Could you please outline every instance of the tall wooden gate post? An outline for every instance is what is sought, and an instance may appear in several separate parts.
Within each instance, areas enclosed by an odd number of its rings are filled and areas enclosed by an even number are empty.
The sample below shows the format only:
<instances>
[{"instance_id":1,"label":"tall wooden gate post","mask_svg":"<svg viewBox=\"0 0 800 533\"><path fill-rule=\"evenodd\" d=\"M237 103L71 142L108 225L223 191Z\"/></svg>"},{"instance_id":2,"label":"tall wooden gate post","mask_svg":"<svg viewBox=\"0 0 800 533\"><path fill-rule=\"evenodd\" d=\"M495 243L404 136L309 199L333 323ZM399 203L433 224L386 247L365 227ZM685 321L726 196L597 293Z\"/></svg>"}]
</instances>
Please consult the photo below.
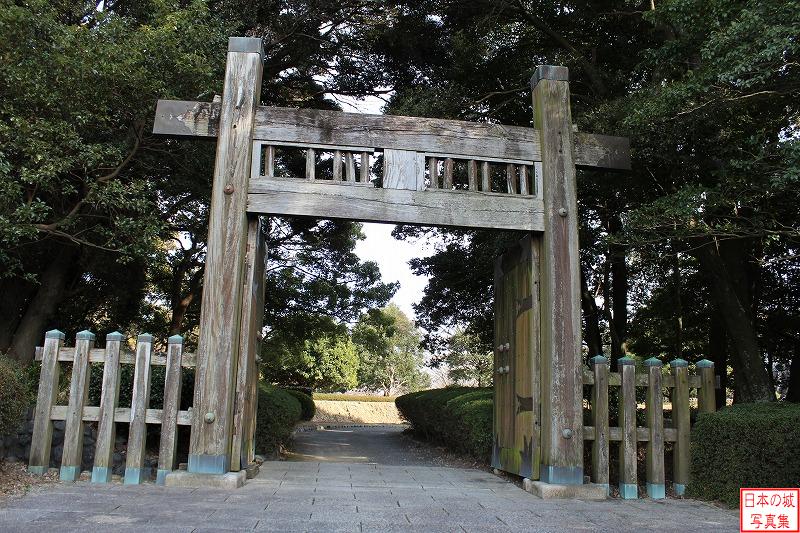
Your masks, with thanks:
<instances>
[{"instance_id":1,"label":"tall wooden gate post","mask_svg":"<svg viewBox=\"0 0 800 533\"><path fill-rule=\"evenodd\" d=\"M222 474L229 471L231 460L231 441L235 387L240 340L247 232L246 206L252 154L252 138L255 113L260 101L263 49L260 39L232 37L229 41L212 190L208 239L200 324L194 405L188 470L195 473Z\"/></svg>"},{"instance_id":2,"label":"tall wooden gate post","mask_svg":"<svg viewBox=\"0 0 800 533\"><path fill-rule=\"evenodd\" d=\"M542 448L540 478L542 482L564 484L583 484L583 468L582 376L578 228L574 143L571 117L568 68L559 66L539 66L531 80L535 127L540 133L542 169L542 196L544 204L544 228L541 251L541 392Z\"/></svg>"}]
</instances>

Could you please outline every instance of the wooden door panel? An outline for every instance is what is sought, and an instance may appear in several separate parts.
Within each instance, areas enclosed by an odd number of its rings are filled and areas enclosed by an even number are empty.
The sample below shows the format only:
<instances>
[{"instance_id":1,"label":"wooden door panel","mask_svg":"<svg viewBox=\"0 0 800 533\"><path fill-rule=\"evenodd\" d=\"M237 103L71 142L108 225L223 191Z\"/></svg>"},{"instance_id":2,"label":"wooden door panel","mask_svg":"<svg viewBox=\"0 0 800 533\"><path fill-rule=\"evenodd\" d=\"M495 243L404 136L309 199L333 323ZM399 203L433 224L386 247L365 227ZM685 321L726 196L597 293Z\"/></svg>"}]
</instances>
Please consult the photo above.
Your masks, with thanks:
<instances>
[{"instance_id":1,"label":"wooden door panel","mask_svg":"<svg viewBox=\"0 0 800 533\"><path fill-rule=\"evenodd\" d=\"M494 354L495 404L495 433L492 457L493 467L532 479L538 479L540 438L538 361L539 355L538 261L539 238L529 235L495 261L495 350Z\"/></svg>"}]
</instances>

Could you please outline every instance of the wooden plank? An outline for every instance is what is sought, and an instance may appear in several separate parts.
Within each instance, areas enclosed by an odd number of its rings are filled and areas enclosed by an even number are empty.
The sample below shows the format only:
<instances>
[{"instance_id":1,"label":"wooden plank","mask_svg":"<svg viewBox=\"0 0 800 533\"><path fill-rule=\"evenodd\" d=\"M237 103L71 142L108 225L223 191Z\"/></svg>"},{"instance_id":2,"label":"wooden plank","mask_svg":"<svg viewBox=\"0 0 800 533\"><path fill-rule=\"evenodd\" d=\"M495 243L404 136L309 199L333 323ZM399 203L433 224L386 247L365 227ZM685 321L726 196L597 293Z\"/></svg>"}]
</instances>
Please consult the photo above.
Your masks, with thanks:
<instances>
[{"instance_id":1,"label":"wooden plank","mask_svg":"<svg viewBox=\"0 0 800 533\"><path fill-rule=\"evenodd\" d=\"M415 191L368 187L356 187L299 180L269 180L263 179L250 181L247 210L251 213L336 218L373 222L460 227L469 227L534 231L543 231L543 209L541 199L492 193L444 190Z\"/></svg>"},{"instance_id":2,"label":"wooden plank","mask_svg":"<svg viewBox=\"0 0 800 533\"><path fill-rule=\"evenodd\" d=\"M467 163L468 183L468 187L470 191L478 191L478 172L477 161L473 159L469 159Z\"/></svg>"},{"instance_id":3,"label":"wooden plank","mask_svg":"<svg viewBox=\"0 0 800 533\"><path fill-rule=\"evenodd\" d=\"M306 151L306 161L305 172L307 180L314 180L315 178L316 163L315 148L308 148Z\"/></svg>"},{"instance_id":4,"label":"wooden plank","mask_svg":"<svg viewBox=\"0 0 800 533\"><path fill-rule=\"evenodd\" d=\"M699 412L704 413L715 412L717 408L716 404L715 389L719 387L715 380L714 367L714 363L708 359L703 359L696 364L700 376L690 376L689 387L696 387L699 402ZM691 378L697 378L696 384L693 384Z\"/></svg>"},{"instance_id":5,"label":"wooden plank","mask_svg":"<svg viewBox=\"0 0 800 533\"><path fill-rule=\"evenodd\" d=\"M221 107L220 103L166 100L158 100L152 133L170 136L184 136L213 138L217 136L219 131L219 123Z\"/></svg>"},{"instance_id":6,"label":"wooden plank","mask_svg":"<svg viewBox=\"0 0 800 533\"><path fill-rule=\"evenodd\" d=\"M136 358L131 406L129 433L124 481L125 484L139 484L149 479L149 469L145 468L144 461L146 448L146 413L149 406L150 394L150 358L152 350L152 336L148 334L142 334L137 337Z\"/></svg>"},{"instance_id":7,"label":"wooden plank","mask_svg":"<svg viewBox=\"0 0 800 533\"><path fill-rule=\"evenodd\" d=\"M182 371L181 362L183 346L183 338L179 335L172 335L168 341L168 348L163 401L162 419L156 483L160 485L164 485L168 473L175 469L177 445L177 418L180 405L182 386Z\"/></svg>"},{"instance_id":8,"label":"wooden plank","mask_svg":"<svg viewBox=\"0 0 800 533\"><path fill-rule=\"evenodd\" d=\"M609 366L608 359L598 355L590 360L595 379L595 383L592 389L592 398L591 411L595 437L592 444L592 482L603 485L608 489L609 485L609 413L608 380Z\"/></svg>"},{"instance_id":9,"label":"wooden plank","mask_svg":"<svg viewBox=\"0 0 800 533\"><path fill-rule=\"evenodd\" d=\"M256 383L258 379L258 372L256 360L260 344L260 336L263 325L264 303L264 285L266 249L260 216L250 216L248 223L248 240L246 262L245 287L243 294L240 342L240 355L237 373L232 436L231 459L231 471L237 471L247 466L251 461L251 430L255 415L254 401L257 394Z\"/></svg>"},{"instance_id":10,"label":"wooden plank","mask_svg":"<svg viewBox=\"0 0 800 533\"><path fill-rule=\"evenodd\" d=\"M83 410L82 419L85 422L98 422L100 419L100 408L96 406L85 406ZM148 408L146 412L145 420L146 424L156 424L161 425L163 420L163 410ZM131 417L131 408L116 407L114 415L114 421L118 423L130 423ZM51 406L50 421L66 420L67 406L59 405ZM192 407L187 410L178 411L177 420L177 425L182 425L187 426L191 424Z\"/></svg>"},{"instance_id":11,"label":"wooden plank","mask_svg":"<svg viewBox=\"0 0 800 533\"><path fill-rule=\"evenodd\" d=\"M439 183L438 166L439 158L435 157L428 158L429 164L428 163L430 183L429 188L434 189L439 189Z\"/></svg>"},{"instance_id":12,"label":"wooden plank","mask_svg":"<svg viewBox=\"0 0 800 533\"><path fill-rule=\"evenodd\" d=\"M528 169L527 165L519 165L519 179L520 187L519 191L521 195L526 195L530 194L529 189L528 182L529 178L528 173Z\"/></svg>"},{"instance_id":13,"label":"wooden plank","mask_svg":"<svg viewBox=\"0 0 800 533\"><path fill-rule=\"evenodd\" d=\"M635 437L634 441L643 442L647 442L650 440L649 429L645 427L636 427L634 433ZM608 440L614 442L621 442L623 439L623 432L621 427L609 427ZM663 437L665 442L675 442L677 439L677 432L675 428L664 428L664 432ZM584 440L591 441L595 440L595 430L594 426L584 426L583 432Z\"/></svg>"},{"instance_id":14,"label":"wooden plank","mask_svg":"<svg viewBox=\"0 0 800 533\"><path fill-rule=\"evenodd\" d=\"M424 174L424 157L416 152L397 150L385 150L384 155L384 169L382 187L385 189L399 189L420 191L425 189Z\"/></svg>"},{"instance_id":15,"label":"wooden plank","mask_svg":"<svg viewBox=\"0 0 800 533\"><path fill-rule=\"evenodd\" d=\"M543 182L542 198L545 211L541 253L542 395L543 481L551 483L582 484L583 479L582 404L581 324L577 200L573 136L568 82L535 76L532 81L535 125L539 132Z\"/></svg>"},{"instance_id":16,"label":"wooden plank","mask_svg":"<svg viewBox=\"0 0 800 533\"><path fill-rule=\"evenodd\" d=\"M619 487L620 497L624 499L638 499L637 472L637 446L636 423L636 411L637 407L635 377L635 361L628 357L619 358L617 363L620 371L621 381L619 396L619 412L618 416L620 428L620 443L618 455L619 459Z\"/></svg>"},{"instance_id":17,"label":"wooden plank","mask_svg":"<svg viewBox=\"0 0 800 533\"><path fill-rule=\"evenodd\" d=\"M510 194L517 194L516 181L516 166L510 163L506 165L506 172L507 192Z\"/></svg>"},{"instance_id":18,"label":"wooden plank","mask_svg":"<svg viewBox=\"0 0 800 533\"><path fill-rule=\"evenodd\" d=\"M361 152L360 173L360 177L359 182L364 183L370 183L369 173L370 175L369 152Z\"/></svg>"},{"instance_id":19,"label":"wooden plank","mask_svg":"<svg viewBox=\"0 0 800 533\"><path fill-rule=\"evenodd\" d=\"M647 467L647 493L650 498L657 499L665 499L665 490L663 420L663 403L661 378L662 362L655 358L644 361L649 377L649 385L647 390L646 407L646 419L650 437L647 443L646 461Z\"/></svg>"},{"instance_id":20,"label":"wooden plank","mask_svg":"<svg viewBox=\"0 0 800 533\"><path fill-rule=\"evenodd\" d=\"M256 139L300 145L315 144L322 146L345 145L383 149L401 149L459 156L502 160L512 158L522 161L540 161L537 130L524 127L413 117L408 117L269 107L261 106L256 111ZM221 105L217 103L164 100L158 100L153 132L160 135L211 138L218 136ZM629 139L581 132L576 132L575 162L577 166L630 170Z\"/></svg>"},{"instance_id":21,"label":"wooden plank","mask_svg":"<svg viewBox=\"0 0 800 533\"><path fill-rule=\"evenodd\" d=\"M255 310L247 315L252 318L251 333L245 334L244 338L248 340L247 352L250 363L248 367L249 376L247 384L248 392L245 398L245 412L244 437L241 454L242 464L249 465L255 460L255 435L257 426L258 398L258 393L260 374L258 362L262 339L263 315L254 311L260 310L263 314L265 295L265 286L268 256L267 242L263 231L260 231L255 252L255 263L250 295L250 307Z\"/></svg>"},{"instance_id":22,"label":"wooden plank","mask_svg":"<svg viewBox=\"0 0 800 533\"><path fill-rule=\"evenodd\" d=\"M538 152L538 136L534 130L524 127L428 118L385 115L374 115L321 110L268 107L260 107L257 112L254 138L259 140L374 147L380 149L392 149L449 154L464 156L527 159Z\"/></svg>"},{"instance_id":23,"label":"wooden plank","mask_svg":"<svg viewBox=\"0 0 800 533\"><path fill-rule=\"evenodd\" d=\"M649 378L646 373L635 374L635 387L647 387ZM696 388L701 386L701 376L691 375L688 378L688 383L690 388ZM583 385L594 385L594 377L591 371L583 370ZM613 372L609 374L609 386L620 386L621 382L620 374ZM671 388L675 386L675 381L672 375L662 376L662 387ZM712 384L713 386L713 377Z\"/></svg>"},{"instance_id":24,"label":"wooden plank","mask_svg":"<svg viewBox=\"0 0 800 533\"><path fill-rule=\"evenodd\" d=\"M481 191L486 192L491 192L490 166L488 161L481 161Z\"/></svg>"},{"instance_id":25,"label":"wooden plank","mask_svg":"<svg viewBox=\"0 0 800 533\"><path fill-rule=\"evenodd\" d=\"M64 440L60 473L60 479L64 481L75 481L80 477L83 452L83 439L84 427L82 419L82 412L88 396L88 392L91 368L89 364L89 350L93 347L95 340L95 335L88 331L81 331L76 336L76 343L75 358L73 362L69 399L65 421Z\"/></svg>"},{"instance_id":26,"label":"wooden plank","mask_svg":"<svg viewBox=\"0 0 800 533\"><path fill-rule=\"evenodd\" d=\"M260 100L263 53L252 52L262 47L259 39L248 40L230 39L227 60L212 190L199 332L198 353L199 366L195 381L194 421L191 434L188 470L197 473L221 474L229 471L236 366L238 362L242 296L243 292L247 233L247 188L252 151L249 147L252 143L256 108ZM233 193L226 194L225 189L230 185ZM239 45L244 42L252 43L245 48Z\"/></svg>"},{"instance_id":27,"label":"wooden plank","mask_svg":"<svg viewBox=\"0 0 800 533\"><path fill-rule=\"evenodd\" d=\"M95 348L89 350L89 363L104 363L106 360L106 352L104 348ZM58 355L58 361L63 362L73 362L75 354L75 347L60 347ZM135 364L136 360L135 353L125 350L121 350L119 358L121 364ZM151 366L165 366L167 362L167 357L165 353L153 353L151 356ZM182 366L185 368L194 368L196 365L196 355L193 353L184 353L182 359ZM36 360L41 362L43 352L40 347L37 347Z\"/></svg>"},{"instance_id":28,"label":"wooden plank","mask_svg":"<svg viewBox=\"0 0 800 533\"><path fill-rule=\"evenodd\" d=\"M443 169L443 178L442 189L447 190L451 190L453 187L453 178L454 162L452 158L445 158Z\"/></svg>"},{"instance_id":29,"label":"wooden plank","mask_svg":"<svg viewBox=\"0 0 800 533\"><path fill-rule=\"evenodd\" d=\"M50 464L53 425L49 413L57 398L60 373L58 357L64 342L65 334L57 330L51 330L46 333L44 347L42 351L40 375L36 404L34 412L34 423L31 440L28 471L35 474L42 475L48 471Z\"/></svg>"},{"instance_id":30,"label":"wooden plank","mask_svg":"<svg viewBox=\"0 0 800 533\"><path fill-rule=\"evenodd\" d=\"M275 174L275 165L274 167L275 159L275 147L271 145L266 145L264 153L264 172L266 177L273 177Z\"/></svg>"},{"instance_id":31,"label":"wooden plank","mask_svg":"<svg viewBox=\"0 0 800 533\"><path fill-rule=\"evenodd\" d=\"M354 155L350 150L345 153L345 168L346 180L349 182L356 182L355 170Z\"/></svg>"},{"instance_id":32,"label":"wooden plank","mask_svg":"<svg viewBox=\"0 0 800 533\"><path fill-rule=\"evenodd\" d=\"M623 137L618 137L579 132L575 132L575 155L576 165L589 168L604 168L612 170L631 170L630 153L630 139Z\"/></svg>"},{"instance_id":33,"label":"wooden plank","mask_svg":"<svg viewBox=\"0 0 800 533\"><path fill-rule=\"evenodd\" d=\"M116 424L114 417L119 397L120 381L120 349L124 336L117 331L106 335L105 358L101 397L98 416L99 420L94 461L91 482L96 483L107 483L111 482L116 431Z\"/></svg>"},{"instance_id":34,"label":"wooden plank","mask_svg":"<svg viewBox=\"0 0 800 533\"><path fill-rule=\"evenodd\" d=\"M682 359L675 359L670 364L675 382L675 386L672 390L672 418L673 426L677 433L677 438L673 450L673 480L675 493L680 496L684 495L689 479L690 445L690 416L688 374L688 363Z\"/></svg>"},{"instance_id":35,"label":"wooden plank","mask_svg":"<svg viewBox=\"0 0 800 533\"><path fill-rule=\"evenodd\" d=\"M342 154L341 150L334 150L332 158L333 178L334 181L342 181Z\"/></svg>"}]
</instances>

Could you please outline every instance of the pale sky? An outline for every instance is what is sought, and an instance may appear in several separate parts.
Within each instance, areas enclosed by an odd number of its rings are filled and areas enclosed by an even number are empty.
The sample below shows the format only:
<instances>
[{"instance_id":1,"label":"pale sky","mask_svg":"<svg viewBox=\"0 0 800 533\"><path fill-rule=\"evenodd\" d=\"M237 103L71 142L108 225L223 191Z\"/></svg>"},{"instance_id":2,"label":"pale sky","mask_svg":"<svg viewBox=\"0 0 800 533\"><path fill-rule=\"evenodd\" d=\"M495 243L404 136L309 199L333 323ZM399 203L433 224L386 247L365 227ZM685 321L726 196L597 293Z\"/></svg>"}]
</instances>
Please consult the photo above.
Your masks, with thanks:
<instances>
[{"instance_id":1,"label":"pale sky","mask_svg":"<svg viewBox=\"0 0 800 533\"><path fill-rule=\"evenodd\" d=\"M400 287L392 299L411 319L416 318L411 304L420 300L428 278L424 276L414 276L407 262L414 257L424 257L433 254L433 248L422 242L415 244L405 241L398 241L391 236L391 232L395 226L390 224L384 224L364 223L364 230L366 239L357 243L355 253L363 260L375 261L378 265L384 282L400 281Z\"/></svg>"}]
</instances>

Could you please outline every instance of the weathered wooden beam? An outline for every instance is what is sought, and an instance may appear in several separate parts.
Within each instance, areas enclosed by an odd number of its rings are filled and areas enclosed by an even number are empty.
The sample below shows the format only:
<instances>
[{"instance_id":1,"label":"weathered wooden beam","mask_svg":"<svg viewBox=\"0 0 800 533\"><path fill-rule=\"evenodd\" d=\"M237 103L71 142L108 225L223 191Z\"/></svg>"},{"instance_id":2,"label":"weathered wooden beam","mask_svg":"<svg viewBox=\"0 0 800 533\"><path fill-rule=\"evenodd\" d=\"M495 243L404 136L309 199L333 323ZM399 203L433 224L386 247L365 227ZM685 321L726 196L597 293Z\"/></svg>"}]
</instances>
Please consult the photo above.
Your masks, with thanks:
<instances>
[{"instance_id":1,"label":"weathered wooden beam","mask_svg":"<svg viewBox=\"0 0 800 533\"><path fill-rule=\"evenodd\" d=\"M87 401L91 368L89 364L89 350L94 346L95 335L88 331L81 331L76 336L76 354L73 364L68 405L65 419L64 440L59 478L63 481L76 481L80 477L83 452L83 440L84 428L81 415L84 406Z\"/></svg>"},{"instance_id":2,"label":"weathered wooden beam","mask_svg":"<svg viewBox=\"0 0 800 533\"><path fill-rule=\"evenodd\" d=\"M662 362L656 358L651 358L644 361L648 373L649 381L646 399L646 413L647 427L650 435L646 450L646 470L647 492L648 496L653 499L665 499L664 441L663 400L661 381Z\"/></svg>"},{"instance_id":3,"label":"weathered wooden beam","mask_svg":"<svg viewBox=\"0 0 800 533\"><path fill-rule=\"evenodd\" d=\"M594 438L592 446L592 482L604 485L607 490L609 489L609 404L608 384L609 363L607 358L599 355L592 358L590 362L595 378L595 383L592 389L592 401L591 405L592 421L594 429Z\"/></svg>"},{"instance_id":4,"label":"weathered wooden beam","mask_svg":"<svg viewBox=\"0 0 800 533\"><path fill-rule=\"evenodd\" d=\"M673 426L677 432L677 438L673 451L673 486L677 495L683 496L689 481L690 455L690 416L688 370L688 362L682 359L674 359L670 364L675 382L675 386L672 390L672 416Z\"/></svg>"},{"instance_id":5,"label":"weathered wooden beam","mask_svg":"<svg viewBox=\"0 0 800 533\"><path fill-rule=\"evenodd\" d=\"M638 499L637 470L637 424L636 414L637 406L635 376L635 361L627 356L617 360L621 378L621 387L619 393L619 407L618 422L620 429L619 449L618 453L619 465L619 489L620 497L624 499Z\"/></svg>"},{"instance_id":6,"label":"weathered wooden beam","mask_svg":"<svg viewBox=\"0 0 800 533\"><path fill-rule=\"evenodd\" d=\"M264 305L266 246L260 217L251 215L248 219L247 253L246 258L245 289L243 293L240 344L240 354L237 371L231 454L231 471L243 470L253 459L254 453L252 436L254 428L256 410L258 374L257 357L263 323Z\"/></svg>"},{"instance_id":7,"label":"weathered wooden beam","mask_svg":"<svg viewBox=\"0 0 800 533\"><path fill-rule=\"evenodd\" d=\"M95 348L89 350L89 363L103 363L108 361L105 348ZM61 347L58 352L58 362L74 362L75 352L75 347ZM120 364L135 364L136 360L135 353L127 350L121 350L119 360ZM151 356L151 366L165 366L167 363L167 354L163 353L153 353ZM196 364L196 355L193 353L183 353L182 358L182 366L186 368L194 368ZM35 361L42 361L44 350L40 347L36 347Z\"/></svg>"},{"instance_id":8,"label":"weathered wooden beam","mask_svg":"<svg viewBox=\"0 0 800 533\"><path fill-rule=\"evenodd\" d=\"M49 415L51 407L55 404L59 388L60 367L58 363L58 356L65 338L64 333L57 330L50 330L46 334L41 366L36 405L34 413L34 423L31 442L28 471L34 474L43 475L48 471L50 463L53 425Z\"/></svg>"},{"instance_id":9,"label":"weathered wooden beam","mask_svg":"<svg viewBox=\"0 0 800 533\"><path fill-rule=\"evenodd\" d=\"M124 480L124 484L141 484L150 477L150 468L145 466L146 442L147 433L146 424L146 416L150 401L151 369L150 358L152 351L152 335L142 334L137 337L136 358L130 416L130 421Z\"/></svg>"},{"instance_id":10,"label":"weathered wooden beam","mask_svg":"<svg viewBox=\"0 0 800 533\"><path fill-rule=\"evenodd\" d=\"M247 209L250 213L348 219L369 222L458 227L465 227L533 231L543 231L543 209L541 200L533 197L514 196L505 194L446 190L432 190L420 191L379 188L357 184L349 184L293 179L259 179L250 181Z\"/></svg>"},{"instance_id":11,"label":"weathered wooden beam","mask_svg":"<svg viewBox=\"0 0 800 533\"><path fill-rule=\"evenodd\" d=\"M260 106L256 111L254 139L287 143L361 147L372 149L397 149L423 152L427 155L442 154L476 160L515 159L528 162L541 160L539 134L536 129L524 127L439 119L385 115L372 115L331 111ZM221 104L188 101L158 100L153 133L162 135L212 138L218 135ZM592 167L622 170L630 170L629 140L625 138L579 132L575 136L575 164L580 167Z\"/></svg>"},{"instance_id":12,"label":"weathered wooden beam","mask_svg":"<svg viewBox=\"0 0 800 533\"><path fill-rule=\"evenodd\" d=\"M535 128L540 132L542 171L542 189L539 195L544 203L544 232L542 236L540 307L541 311L542 405L542 481L557 484L583 484L583 449L582 390L580 282L578 232L577 191L572 124L568 81L546 77L546 72L555 72L566 77L566 67L539 67L532 80Z\"/></svg>"},{"instance_id":13,"label":"weathered wooden beam","mask_svg":"<svg viewBox=\"0 0 800 533\"><path fill-rule=\"evenodd\" d=\"M247 230L247 184L250 179L255 113L260 100L263 55L260 39L231 38L229 42L209 215L209 228L199 329L198 368L195 381L194 418L191 435L188 469L191 473L222 474L229 472L236 369L239 357Z\"/></svg>"},{"instance_id":14,"label":"weathered wooden beam","mask_svg":"<svg viewBox=\"0 0 800 533\"><path fill-rule=\"evenodd\" d=\"M105 359L100 406L100 417L98 428L94 461L91 479L93 483L107 483L111 482L116 429L114 418L114 411L118 403L120 383L120 348L123 337L121 333L116 332L106 335Z\"/></svg>"},{"instance_id":15,"label":"weathered wooden beam","mask_svg":"<svg viewBox=\"0 0 800 533\"><path fill-rule=\"evenodd\" d=\"M82 413L82 420L85 422L99 422L101 416L100 411L100 407L94 406L84 406ZM159 409L147 408L145 415L145 420L146 424L162 424L163 418L163 410ZM129 423L131 418L131 408L117 407L114 412L114 422L119 423ZM53 405L50 411L50 421L65 420L68 406L60 405ZM185 426L191 425L191 417L193 408L186 410L178 411L177 418L177 424Z\"/></svg>"},{"instance_id":16,"label":"weathered wooden beam","mask_svg":"<svg viewBox=\"0 0 800 533\"><path fill-rule=\"evenodd\" d=\"M180 405L182 386L182 370L181 363L183 347L183 337L179 335L174 335L169 338L163 401L162 419L156 483L160 485L164 485L168 473L175 469L177 446L177 421Z\"/></svg>"},{"instance_id":17,"label":"weathered wooden beam","mask_svg":"<svg viewBox=\"0 0 800 533\"><path fill-rule=\"evenodd\" d=\"M420 191L425 189L424 168L425 164L423 155L416 152L410 151L388 149L384 151L384 159L383 188L415 190Z\"/></svg>"}]
</instances>

